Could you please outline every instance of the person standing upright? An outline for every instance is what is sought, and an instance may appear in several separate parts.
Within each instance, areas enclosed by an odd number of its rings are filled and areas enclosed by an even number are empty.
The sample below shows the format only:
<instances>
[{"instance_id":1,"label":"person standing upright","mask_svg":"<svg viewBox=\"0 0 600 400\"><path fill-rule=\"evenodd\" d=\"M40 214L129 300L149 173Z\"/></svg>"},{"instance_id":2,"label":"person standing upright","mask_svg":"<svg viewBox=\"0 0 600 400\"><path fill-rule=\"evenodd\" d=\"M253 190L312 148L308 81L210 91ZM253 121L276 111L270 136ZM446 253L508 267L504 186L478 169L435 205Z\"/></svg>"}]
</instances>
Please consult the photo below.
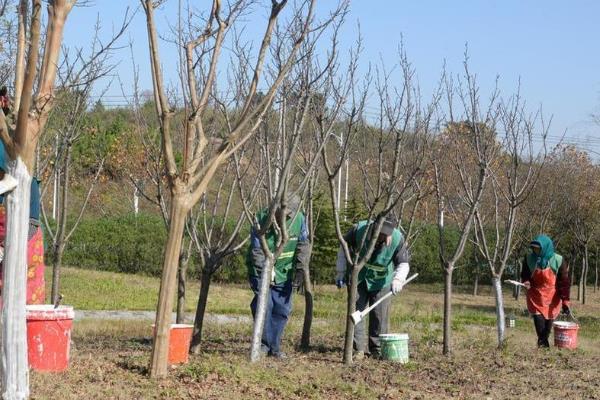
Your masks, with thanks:
<instances>
[{"instance_id":1,"label":"person standing upright","mask_svg":"<svg viewBox=\"0 0 600 400\"><path fill-rule=\"evenodd\" d=\"M551 332L553 322L558 316L562 308L564 314L570 315L570 286L569 267L567 261L559 254L555 252L553 241L547 235L539 235L530 242L530 253L525 258L520 279L527 289L526 295L528 311L532 316L537 336L537 347L549 347L548 339Z\"/></svg>"}]
</instances>

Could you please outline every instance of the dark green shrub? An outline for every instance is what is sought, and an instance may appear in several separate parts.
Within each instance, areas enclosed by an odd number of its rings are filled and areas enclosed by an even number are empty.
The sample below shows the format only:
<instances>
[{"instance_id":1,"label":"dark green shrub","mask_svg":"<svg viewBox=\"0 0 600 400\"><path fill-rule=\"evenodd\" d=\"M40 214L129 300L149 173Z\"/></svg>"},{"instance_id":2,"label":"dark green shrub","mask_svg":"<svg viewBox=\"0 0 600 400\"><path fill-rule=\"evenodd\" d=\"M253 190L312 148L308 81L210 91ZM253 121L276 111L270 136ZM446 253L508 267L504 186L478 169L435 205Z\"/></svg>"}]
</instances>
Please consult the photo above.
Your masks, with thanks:
<instances>
[{"instance_id":1,"label":"dark green shrub","mask_svg":"<svg viewBox=\"0 0 600 400\"><path fill-rule=\"evenodd\" d=\"M159 216L148 214L140 214L136 216L132 214L120 216L84 219L73 235L65 251L63 260L64 264L75 267L130 273L137 273L155 276L159 276L161 272L163 251L167 233L163 221Z\"/></svg>"}]
</instances>

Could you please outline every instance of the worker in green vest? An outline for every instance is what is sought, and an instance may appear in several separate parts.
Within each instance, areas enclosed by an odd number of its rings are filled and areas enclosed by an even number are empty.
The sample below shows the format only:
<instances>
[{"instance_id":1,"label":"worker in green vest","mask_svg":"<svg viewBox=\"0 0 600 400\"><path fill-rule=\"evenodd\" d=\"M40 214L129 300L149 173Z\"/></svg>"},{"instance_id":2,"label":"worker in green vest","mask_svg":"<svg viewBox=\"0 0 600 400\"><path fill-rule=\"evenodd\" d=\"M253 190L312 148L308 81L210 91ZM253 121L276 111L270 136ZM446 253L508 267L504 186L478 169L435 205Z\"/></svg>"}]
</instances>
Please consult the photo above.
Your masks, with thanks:
<instances>
[{"instance_id":1,"label":"worker in green vest","mask_svg":"<svg viewBox=\"0 0 600 400\"><path fill-rule=\"evenodd\" d=\"M358 274L358 293L356 305L356 310L362 310L374 303L391 290L395 296L401 291L409 271L409 262L410 256L406 242L395 221L387 217L377 238L371 257ZM379 335L388 333L389 309L391 299L389 298L382 302L369 313L369 330L368 349L365 340L365 324L364 320L356 324L354 331L354 341L355 359L362 359L366 354L376 358L380 356L380 346ZM366 252L376 224L372 221L359 221L343 236L348 245L353 258L359 250L361 258ZM339 248L336 267L336 285L339 289L347 284L349 276L348 265L343 249Z\"/></svg>"},{"instance_id":2,"label":"worker in green vest","mask_svg":"<svg viewBox=\"0 0 600 400\"><path fill-rule=\"evenodd\" d=\"M311 248L308 238L306 219L303 213L299 209L301 199L297 196L292 196L287 200L286 213L286 220L288 239L272 270L265 321L261 343L261 351L266 355L278 358L286 358L285 353L281 351L281 339L292 308L292 294L293 288L298 288L303 282L303 268L308 266ZM254 293L254 297L251 303L251 307L253 318L255 317L258 301L258 295L261 279L261 274L265 259L257 232L252 228L250 244L247 256L247 263L250 286ZM274 252L278 238L275 229L271 228L265 236L270 252ZM257 216L261 226L268 217L268 210L263 210ZM276 211L276 220L280 220L281 208Z\"/></svg>"}]
</instances>

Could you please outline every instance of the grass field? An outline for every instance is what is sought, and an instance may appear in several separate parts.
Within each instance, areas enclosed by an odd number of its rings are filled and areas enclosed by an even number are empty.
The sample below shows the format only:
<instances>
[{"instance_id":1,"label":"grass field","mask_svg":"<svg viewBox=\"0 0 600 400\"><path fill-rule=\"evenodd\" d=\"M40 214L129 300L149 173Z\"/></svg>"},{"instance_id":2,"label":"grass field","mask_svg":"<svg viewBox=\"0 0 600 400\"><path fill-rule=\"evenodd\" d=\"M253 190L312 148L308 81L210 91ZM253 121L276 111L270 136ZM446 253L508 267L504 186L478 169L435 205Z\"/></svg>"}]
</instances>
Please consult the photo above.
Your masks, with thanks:
<instances>
[{"instance_id":1,"label":"grass field","mask_svg":"<svg viewBox=\"0 0 600 400\"><path fill-rule=\"evenodd\" d=\"M496 350L493 301L489 293L475 297L459 292L454 296L453 353L449 356L441 356L441 322L442 296L435 286L414 284L393 300L391 331L409 333L411 361L404 365L368 359L347 368L341 362L343 337L345 292L330 286L317 286L311 351L301 352L296 347L300 334L303 311L303 296L295 296L294 311L284 339L284 347L290 358L284 361L267 359L255 365L247 362L251 324L206 325L203 353L192 357L189 364L173 368L167 380L153 381L146 376L151 346L149 323L145 321L82 321L75 324L70 369L59 375L31 373L32 399L238 399L252 398L283 399L434 399L443 398L490 399L528 398L543 399L600 399L600 317L600 294L591 294L588 305L582 306L575 302L573 307L582 325L579 350L535 349L535 337L532 324L524 311L524 298L518 302L506 296L507 311L517 314L517 327L509 330L507 346L502 350ZM157 279L72 269L65 269L62 289L66 303L81 309L154 309L158 286ZM249 315L250 290L242 286L213 285L207 312ZM186 307L191 311L198 291L197 285L192 285Z\"/></svg>"}]
</instances>

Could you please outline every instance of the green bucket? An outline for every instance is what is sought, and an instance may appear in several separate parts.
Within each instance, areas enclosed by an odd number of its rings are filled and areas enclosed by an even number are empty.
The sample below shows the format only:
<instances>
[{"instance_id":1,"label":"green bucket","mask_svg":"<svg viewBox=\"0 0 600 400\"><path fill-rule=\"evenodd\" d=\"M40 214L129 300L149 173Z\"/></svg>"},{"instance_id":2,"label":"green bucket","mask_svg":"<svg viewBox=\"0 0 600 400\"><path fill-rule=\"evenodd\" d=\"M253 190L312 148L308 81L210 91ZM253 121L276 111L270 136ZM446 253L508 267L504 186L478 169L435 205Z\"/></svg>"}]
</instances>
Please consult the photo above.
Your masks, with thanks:
<instances>
[{"instance_id":1,"label":"green bucket","mask_svg":"<svg viewBox=\"0 0 600 400\"><path fill-rule=\"evenodd\" d=\"M381 334L379 337L381 345L381 353L382 359L403 363L407 363L409 360L409 355L408 344L409 338L408 334Z\"/></svg>"}]
</instances>

